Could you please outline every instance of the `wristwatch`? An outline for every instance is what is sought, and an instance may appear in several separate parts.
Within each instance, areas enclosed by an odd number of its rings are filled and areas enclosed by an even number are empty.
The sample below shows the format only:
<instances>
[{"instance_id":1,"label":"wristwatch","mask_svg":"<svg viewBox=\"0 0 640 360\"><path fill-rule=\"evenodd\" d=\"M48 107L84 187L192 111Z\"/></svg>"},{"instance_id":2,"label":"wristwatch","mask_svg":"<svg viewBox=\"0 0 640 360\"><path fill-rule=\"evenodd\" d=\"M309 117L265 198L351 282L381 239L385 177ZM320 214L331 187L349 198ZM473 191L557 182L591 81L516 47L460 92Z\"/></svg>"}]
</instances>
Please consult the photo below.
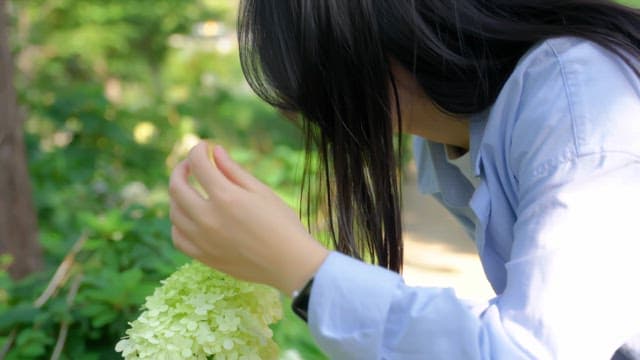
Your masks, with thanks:
<instances>
[{"instance_id":1,"label":"wristwatch","mask_svg":"<svg viewBox=\"0 0 640 360\"><path fill-rule=\"evenodd\" d=\"M295 291L292 296L292 302L291 307L293 312L300 317L303 321L308 322L308 311L309 301L311 293L311 289L313 284L313 279L312 277L300 291Z\"/></svg>"}]
</instances>

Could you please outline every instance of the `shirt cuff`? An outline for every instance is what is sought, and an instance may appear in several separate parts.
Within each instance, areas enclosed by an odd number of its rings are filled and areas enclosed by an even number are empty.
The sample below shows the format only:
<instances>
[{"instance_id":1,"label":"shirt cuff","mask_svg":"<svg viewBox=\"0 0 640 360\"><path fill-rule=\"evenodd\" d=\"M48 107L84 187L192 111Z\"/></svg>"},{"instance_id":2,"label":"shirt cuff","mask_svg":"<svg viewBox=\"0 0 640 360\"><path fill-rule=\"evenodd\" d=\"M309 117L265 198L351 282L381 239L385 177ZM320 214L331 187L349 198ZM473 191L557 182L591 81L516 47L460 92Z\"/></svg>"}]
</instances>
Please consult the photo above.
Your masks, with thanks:
<instances>
[{"instance_id":1,"label":"shirt cuff","mask_svg":"<svg viewBox=\"0 0 640 360\"><path fill-rule=\"evenodd\" d=\"M394 295L404 284L400 275L378 266L373 266L337 252L332 252L325 260L315 276L309 303L309 324L311 332L322 349L331 349L331 355L337 358L350 359L355 350L363 358L374 358L380 349L363 348L362 344L381 344L383 329ZM375 285L371 286L374 279Z\"/></svg>"}]
</instances>

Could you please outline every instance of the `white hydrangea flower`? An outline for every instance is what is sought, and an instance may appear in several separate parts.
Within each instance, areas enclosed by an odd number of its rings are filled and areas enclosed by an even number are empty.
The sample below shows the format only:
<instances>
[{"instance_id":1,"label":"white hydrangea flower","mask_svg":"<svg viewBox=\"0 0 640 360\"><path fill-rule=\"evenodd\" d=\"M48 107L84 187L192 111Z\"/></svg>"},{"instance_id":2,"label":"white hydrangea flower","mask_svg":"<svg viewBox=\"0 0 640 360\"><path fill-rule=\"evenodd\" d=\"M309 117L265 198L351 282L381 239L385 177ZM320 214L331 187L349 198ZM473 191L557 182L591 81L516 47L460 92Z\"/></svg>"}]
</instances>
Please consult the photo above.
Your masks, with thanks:
<instances>
[{"instance_id":1,"label":"white hydrangea flower","mask_svg":"<svg viewBox=\"0 0 640 360\"><path fill-rule=\"evenodd\" d=\"M215 359L258 360L278 359L278 347L272 339L272 331L268 326L282 318L282 307L279 294L276 290L266 286L242 282L199 263L193 262L182 267L162 282L152 295L146 298L142 313L137 320L131 322L124 338L117 343L115 348L126 360L139 359L168 359L172 360L189 359L208 359L215 355Z\"/></svg>"}]
</instances>

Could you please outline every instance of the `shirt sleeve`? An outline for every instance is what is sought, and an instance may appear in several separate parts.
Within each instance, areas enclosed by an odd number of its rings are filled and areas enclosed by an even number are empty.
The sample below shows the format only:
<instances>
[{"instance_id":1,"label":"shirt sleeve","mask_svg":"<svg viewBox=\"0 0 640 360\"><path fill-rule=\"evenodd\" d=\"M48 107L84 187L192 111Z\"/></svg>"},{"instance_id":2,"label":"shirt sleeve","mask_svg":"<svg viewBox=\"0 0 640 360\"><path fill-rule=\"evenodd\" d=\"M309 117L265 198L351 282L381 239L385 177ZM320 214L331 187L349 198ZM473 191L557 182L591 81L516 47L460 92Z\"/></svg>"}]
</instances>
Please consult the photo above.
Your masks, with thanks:
<instances>
[{"instance_id":1,"label":"shirt sleeve","mask_svg":"<svg viewBox=\"0 0 640 360\"><path fill-rule=\"evenodd\" d=\"M507 262L507 285L505 291L480 309L469 306L450 289L407 287L398 274L364 263L334 252L328 257L317 273L311 293L309 323L312 333L323 350L333 359L586 359L607 359L638 330L640 319L640 291L636 278L640 274L638 221L636 208L640 201L640 159L632 154L618 153L600 153L570 159L522 181L511 260Z\"/></svg>"}]
</instances>

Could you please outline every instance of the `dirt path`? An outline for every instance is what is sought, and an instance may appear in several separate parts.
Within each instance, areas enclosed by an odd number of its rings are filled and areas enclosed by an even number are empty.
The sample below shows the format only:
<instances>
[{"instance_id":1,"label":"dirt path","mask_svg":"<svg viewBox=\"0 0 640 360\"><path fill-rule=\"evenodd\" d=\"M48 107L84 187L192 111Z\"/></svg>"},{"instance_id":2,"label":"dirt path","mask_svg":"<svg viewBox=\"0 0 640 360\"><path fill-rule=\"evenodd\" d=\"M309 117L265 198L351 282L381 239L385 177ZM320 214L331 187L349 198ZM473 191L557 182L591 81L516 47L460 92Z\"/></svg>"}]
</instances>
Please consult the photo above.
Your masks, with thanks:
<instances>
[{"instance_id":1,"label":"dirt path","mask_svg":"<svg viewBox=\"0 0 640 360\"><path fill-rule=\"evenodd\" d=\"M493 293L484 275L474 243L450 214L433 198L420 194L417 188L415 168L411 166L405 175L403 186L403 211L405 254L404 276L407 283L414 286L427 286L452 287L456 289L457 294L463 298L475 300L486 300L493 297Z\"/></svg>"}]
</instances>

